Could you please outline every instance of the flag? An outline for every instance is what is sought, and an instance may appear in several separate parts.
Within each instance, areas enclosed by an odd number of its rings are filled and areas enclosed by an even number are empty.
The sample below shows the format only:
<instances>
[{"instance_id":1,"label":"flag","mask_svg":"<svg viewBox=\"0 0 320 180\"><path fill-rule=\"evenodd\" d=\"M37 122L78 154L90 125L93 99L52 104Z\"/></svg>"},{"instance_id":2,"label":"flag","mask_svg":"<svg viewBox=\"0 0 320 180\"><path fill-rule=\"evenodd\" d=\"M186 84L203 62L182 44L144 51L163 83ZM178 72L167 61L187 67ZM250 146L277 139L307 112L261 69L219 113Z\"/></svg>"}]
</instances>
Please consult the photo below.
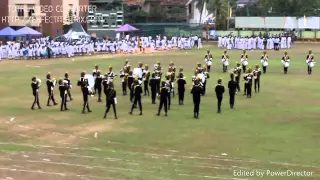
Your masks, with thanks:
<instances>
[{"instance_id":1,"label":"flag","mask_svg":"<svg viewBox=\"0 0 320 180\"><path fill-rule=\"evenodd\" d=\"M249 8L247 6L246 10L247 16L250 16Z\"/></svg>"},{"instance_id":2,"label":"flag","mask_svg":"<svg viewBox=\"0 0 320 180\"><path fill-rule=\"evenodd\" d=\"M307 20L305 14L304 17L304 25L307 25Z\"/></svg>"},{"instance_id":3,"label":"flag","mask_svg":"<svg viewBox=\"0 0 320 180\"><path fill-rule=\"evenodd\" d=\"M284 15L284 25L286 25L286 21L287 19Z\"/></svg>"},{"instance_id":4,"label":"flag","mask_svg":"<svg viewBox=\"0 0 320 180\"><path fill-rule=\"evenodd\" d=\"M230 8L230 17L232 17L232 8Z\"/></svg>"}]
</instances>

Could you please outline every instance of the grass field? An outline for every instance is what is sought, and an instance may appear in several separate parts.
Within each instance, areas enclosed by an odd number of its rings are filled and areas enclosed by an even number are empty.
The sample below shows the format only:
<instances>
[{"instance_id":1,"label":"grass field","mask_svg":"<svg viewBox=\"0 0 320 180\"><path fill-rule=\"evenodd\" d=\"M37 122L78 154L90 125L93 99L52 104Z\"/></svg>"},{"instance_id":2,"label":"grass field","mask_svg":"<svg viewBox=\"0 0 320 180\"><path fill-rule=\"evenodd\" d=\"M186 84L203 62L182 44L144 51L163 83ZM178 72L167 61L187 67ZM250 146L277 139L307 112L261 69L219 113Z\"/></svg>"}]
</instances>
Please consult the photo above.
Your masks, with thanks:
<instances>
[{"instance_id":1,"label":"grass field","mask_svg":"<svg viewBox=\"0 0 320 180\"><path fill-rule=\"evenodd\" d=\"M80 179L101 180L162 180L245 179L320 179L320 68L316 64L312 75L308 75L305 60L307 52L311 47L316 58L320 56L320 48L316 45L294 45L288 52L291 58L291 64L288 75L284 75L280 59L284 52L269 52L269 65L267 74L261 76L261 91L250 99L245 98L241 93L236 96L235 110L229 109L227 92L224 96L222 114L216 114L217 104L214 92L214 87L218 78L222 76L225 86L230 76L222 73L220 58L223 51L211 43L201 50L162 52L156 54L128 55L129 62L134 68L140 61L151 66L159 60L162 64L165 71L172 60L178 67L183 65L189 89L193 69L198 61L204 64L203 57L209 47L214 56L213 68L207 86L207 95L201 99L200 120L193 119L193 109L192 98L187 90L185 106L179 106L177 96L172 101L172 107L167 116L156 117L158 105L151 105L151 97L143 97L143 116L139 116L137 111L131 117L128 113L131 105L127 96L121 96L120 80L116 80L118 95L118 120L113 120L113 112L109 113L107 121L103 119L104 103L98 103L96 97L89 98L93 113L82 115L82 96L79 88L75 86L81 71L91 72L94 64L98 64L104 73L110 64L118 74L126 57L120 56L113 57L109 56L76 57L74 61L67 59L23 61L4 61L0 63L0 122L0 179L29 180L75 180ZM57 78L62 77L68 70L74 85L72 92L74 100L68 104L70 111L60 112L60 107L46 107L47 93L44 81L47 72L51 72L52 76ZM308 171L313 173L311 177L277 177L264 174L262 178L256 174L252 177L234 176L234 170L266 172L271 171ZM30 83L33 76L41 78L43 82L40 92L40 102L43 109L32 111L30 109L33 99ZM262 51L248 51L250 66L258 64ZM229 52L232 66L239 60L241 51L235 50ZM60 105L59 93L56 87L54 96ZM98 132L98 139L94 138L94 132ZM243 81L240 86L243 90Z\"/></svg>"}]
</instances>

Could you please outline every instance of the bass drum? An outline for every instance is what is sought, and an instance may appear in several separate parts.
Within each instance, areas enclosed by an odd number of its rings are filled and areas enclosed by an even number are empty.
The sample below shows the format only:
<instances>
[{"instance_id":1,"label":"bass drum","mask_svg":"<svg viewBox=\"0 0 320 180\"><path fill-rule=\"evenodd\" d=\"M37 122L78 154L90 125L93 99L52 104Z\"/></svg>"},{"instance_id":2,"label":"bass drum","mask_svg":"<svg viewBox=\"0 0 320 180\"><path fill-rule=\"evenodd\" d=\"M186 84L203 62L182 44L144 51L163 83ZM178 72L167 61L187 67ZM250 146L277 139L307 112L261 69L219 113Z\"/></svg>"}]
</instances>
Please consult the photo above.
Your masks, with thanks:
<instances>
[{"instance_id":1,"label":"bass drum","mask_svg":"<svg viewBox=\"0 0 320 180\"><path fill-rule=\"evenodd\" d=\"M314 62L310 62L309 65L309 67L312 67L310 68L314 67L315 63Z\"/></svg>"},{"instance_id":2,"label":"bass drum","mask_svg":"<svg viewBox=\"0 0 320 180\"><path fill-rule=\"evenodd\" d=\"M264 62L263 63L264 68L266 66L268 66L268 62L266 61Z\"/></svg>"},{"instance_id":3,"label":"bass drum","mask_svg":"<svg viewBox=\"0 0 320 180\"><path fill-rule=\"evenodd\" d=\"M248 60L247 62L246 60L242 62L244 66L247 66L248 64Z\"/></svg>"},{"instance_id":4,"label":"bass drum","mask_svg":"<svg viewBox=\"0 0 320 180\"><path fill-rule=\"evenodd\" d=\"M134 68L133 72L133 76L135 77L142 78L143 72L141 68Z\"/></svg>"},{"instance_id":5,"label":"bass drum","mask_svg":"<svg viewBox=\"0 0 320 180\"><path fill-rule=\"evenodd\" d=\"M284 67L289 67L291 65L287 62L285 62L284 65Z\"/></svg>"},{"instance_id":6,"label":"bass drum","mask_svg":"<svg viewBox=\"0 0 320 180\"><path fill-rule=\"evenodd\" d=\"M228 61L224 61L223 65L225 66L229 66L229 62Z\"/></svg>"},{"instance_id":7,"label":"bass drum","mask_svg":"<svg viewBox=\"0 0 320 180\"><path fill-rule=\"evenodd\" d=\"M88 88L92 90L94 88L95 82L94 77L90 74L86 74L84 78L87 79L88 79L89 88L88 86Z\"/></svg>"}]
</instances>

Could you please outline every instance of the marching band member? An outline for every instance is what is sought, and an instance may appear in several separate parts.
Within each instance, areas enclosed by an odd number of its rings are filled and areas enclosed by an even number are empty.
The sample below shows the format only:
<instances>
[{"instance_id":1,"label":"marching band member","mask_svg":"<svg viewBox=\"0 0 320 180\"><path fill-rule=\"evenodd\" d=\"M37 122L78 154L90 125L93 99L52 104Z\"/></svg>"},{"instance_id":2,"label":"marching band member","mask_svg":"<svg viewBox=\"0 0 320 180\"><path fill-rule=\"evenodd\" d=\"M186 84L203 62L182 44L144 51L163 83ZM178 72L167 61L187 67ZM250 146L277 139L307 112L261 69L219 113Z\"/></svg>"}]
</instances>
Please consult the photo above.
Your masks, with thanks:
<instances>
[{"instance_id":1,"label":"marching band member","mask_svg":"<svg viewBox=\"0 0 320 180\"><path fill-rule=\"evenodd\" d=\"M258 64L257 66L256 64L256 67L254 71L253 70L254 81L254 85L255 93L257 93L257 88L258 90L258 94L260 90L260 79L261 71Z\"/></svg>"},{"instance_id":2,"label":"marching band member","mask_svg":"<svg viewBox=\"0 0 320 180\"><path fill-rule=\"evenodd\" d=\"M241 70L240 62L239 64L237 61L236 65L237 65L233 72L235 76L235 80L237 84L237 92L241 91L240 90L240 80L242 68Z\"/></svg>"},{"instance_id":3,"label":"marching band member","mask_svg":"<svg viewBox=\"0 0 320 180\"><path fill-rule=\"evenodd\" d=\"M95 63L94 69L92 70L92 74L95 78L96 73L99 71L99 66L96 64Z\"/></svg>"},{"instance_id":4,"label":"marching band member","mask_svg":"<svg viewBox=\"0 0 320 180\"><path fill-rule=\"evenodd\" d=\"M229 100L230 108L233 109L234 107L235 100L235 96L237 89L237 83L234 79L234 75L232 72L230 75L230 79L231 79L228 83L229 95L230 99Z\"/></svg>"},{"instance_id":5,"label":"marching band member","mask_svg":"<svg viewBox=\"0 0 320 180\"><path fill-rule=\"evenodd\" d=\"M136 106L137 103L139 105L140 113L139 115L142 115L142 110L141 95L143 93L142 88L139 83L139 81L137 77L136 78L132 88L133 90L134 100L132 104L131 111L129 113L131 116L133 112L133 110Z\"/></svg>"},{"instance_id":6,"label":"marching band member","mask_svg":"<svg viewBox=\"0 0 320 180\"><path fill-rule=\"evenodd\" d=\"M86 110L86 107L88 112L92 112L89 107L88 99L88 95L90 94L88 87L89 85L88 80L89 79L85 78L85 72L82 72L81 75L80 79L77 84L77 85L81 87L81 89L83 96L83 101L84 101L82 113L85 114L85 108Z\"/></svg>"},{"instance_id":7,"label":"marching band member","mask_svg":"<svg viewBox=\"0 0 320 180\"><path fill-rule=\"evenodd\" d=\"M207 71L210 72L212 63L212 55L206 55L205 58L205 62L207 67Z\"/></svg>"},{"instance_id":8,"label":"marching band member","mask_svg":"<svg viewBox=\"0 0 320 180\"><path fill-rule=\"evenodd\" d=\"M157 64L154 65L155 69L156 77L157 81L158 79L157 84L157 92L159 95L160 91L160 87L161 89L160 84L162 78L161 65L159 61L158 60Z\"/></svg>"},{"instance_id":9,"label":"marching band member","mask_svg":"<svg viewBox=\"0 0 320 180\"><path fill-rule=\"evenodd\" d=\"M96 76L98 72L99 70L100 72L99 67L97 64L95 64L94 69L92 71L92 75L95 79L96 77ZM96 94L96 89L97 91L96 83L94 86L94 94Z\"/></svg>"},{"instance_id":10,"label":"marching band member","mask_svg":"<svg viewBox=\"0 0 320 180\"><path fill-rule=\"evenodd\" d=\"M149 91L148 84L149 86L150 73L148 69L148 65L146 64L144 69L143 72L143 76L142 74L143 80L142 78L144 85L144 94L146 97L147 93L149 97Z\"/></svg>"},{"instance_id":11,"label":"marching band member","mask_svg":"<svg viewBox=\"0 0 320 180\"><path fill-rule=\"evenodd\" d=\"M179 78L181 73L183 76L183 69L181 65L179 69L179 75L178 73L177 78Z\"/></svg>"},{"instance_id":12,"label":"marching band member","mask_svg":"<svg viewBox=\"0 0 320 180\"><path fill-rule=\"evenodd\" d=\"M129 74L128 73L129 71L128 66L126 66L122 68L120 72L120 77L122 80L122 88L123 96L127 95L127 82Z\"/></svg>"},{"instance_id":13,"label":"marching band member","mask_svg":"<svg viewBox=\"0 0 320 180\"><path fill-rule=\"evenodd\" d=\"M98 102L102 102L101 97L102 86L103 76L102 77L101 73L99 69L96 74L95 82L94 86L96 87L94 88L98 90Z\"/></svg>"},{"instance_id":14,"label":"marching band member","mask_svg":"<svg viewBox=\"0 0 320 180\"><path fill-rule=\"evenodd\" d=\"M253 74L251 68L248 69L246 74L244 74L245 86L244 95L247 95L247 98L251 98L252 90L252 84Z\"/></svg>"},{"instance_id":15,"label":"marching band member","mask_svg":"<svg viewBox=\"0 0 320 180\"><path fill-rule=\"evenodd\" d=\"M68 86L68 82L69 81L60 79L58 83L59 84L59 88L61 100L61 106L60 111L68 110L67 105L67 99L68 93L67 95Z\"/></svg>"},{"instance_id":16,"label":"marching band member","mask_svg":"<svg viewBox=\"0 0 320 180\"><path fill-rule=\"evenodd\" d=\"M34 101L32 105L31 109L34 110L34 105L37 104L38 108L38 109L42 109L41 108L39 101L39 89L41 85L41 80L36 78L37 77L33 77L32 80L32 81L31 85L34 98Z\"/></svg>"},{"instance_id":17,"label":"marching band member","mask_svg":"<svg viewBox=\"0 0 320 180\"><path fill-rule=\"evenodd\" d=\"M46 77L47 79L46 83L47 85L48 95L47 106L52 106L50 105L50 101L51 99L54 104L55 105L59 104L55 102L54 95L54 91L53 91L56 84L56 82L55 78L51 78L51 76L50 72L49 72Z\"/></svg>"},{"instance_id":18,"label":"marching band member","mask_svg":"<svg viewBox=\"0 0 320 180\"><path fill-rule=\"evenodd\" d=\"M130 71L130 65L128 59L125 60L124 69L127 69L127 71Z\"/></svg>"},{"instance_id":19,"label":"marching band member","mask_svg":"<svg viewBox=\"0 0 320 180\"><path fill-rule=\"evenodd\" d=\"M106 118L111 106L111 104L114 112L115 119L117 119L116 105L117 103L116 94L116 90L114 88L112 80L111 83L110 81L108 87L105 92L106 96L106 103L107 103L106 107L107 107L104 115L104 119L106 119Z\"/></svg>"},{"instance_id":20,"label":"marching band member","mask_svg":"<svg viewBox=\"0 0 320 180\"><path fill-rule=\"evenodd\" d=\"M171 80L172 91L173 97L175 96L174 87L174 83L176 76L175 75L176 71L176 67L172 61L169 65L169 67L171 70L171 76L170 80Z\"/></svg>"},{"instance_id":21,"label":"marching band member","mask_svg":"<svg viewBox=\"0 0 320 180\"><path fill-rule=\"evenodd\" d=\"M179 101L179 105L183 105L184 104L184 100L185 86L186 83L185 78L182 73L179 73L179 77L177 81L178 87Z\"/></svg>"},{"instance_id":22,"label":"marching band member","mask_svg":"<svg viewBox=\"0 0 320 180\"><path fill-rule=\"evenodd\" d=\"M127 85L129 89L130 95L129 99L130 97L130 102L133 102L133 94L131 93L132 91L132 86L134 81L133 72L131 71L129 71L127 81Z\"/></svg>"},{"instance_id":23,"label":"marching band member","mask_svg":"<svg viewBox=\"0 0 320 180\"><path fill-rule=\"evenodd\" d=\"M268 52L264 51L262 57L261 56L261 61L263 68L263 73L265 74L267 70L268 62L268 58L267 53Z\"/></svg>"},{"instance_id":24,"label":"marching band member","mask_svg":"<svg viewBox=\"0 0 320 180\"><path fill-rule=\"evenodd\" d=\"M202 73L203 68L202 67L201 63L198 62L197 64L196 71L198 71L198 73Z\"/></svg>"},{"instance_id":25,"label":"marching band member","mask_svg":"<svg viewBox=\"0 0 320 180\"><path fill-rule=\"evenodd\" d=\"M170 110L171 104L171 94L172 90L173 86L172 88L171 78L171 74L167 74L166 79L166 85L168 92L168 110Z\"/></svg>"},{"instance_id":26,"label":"marching band member","mask_svg":"<svg viewBox=\"0 0 320 180\"><path fill-rule=\"evenodd\" d=\"M223 67L223 72L227 72L227 70L229 65L229 61L227 60L229 60L229 56L227 54L227 50L224 50L224 54L222 56L222 61L221 59Z\"/></svg>"},{"instance_id":27,"label":"marching band member","mask_svg":"<svg viewBox=\"0 0 320 180\"><path fill-rule=\"evenodd\" d=\"M241 56L241 60L242 64L243 72L246 72L246 67L248 64L248 55L246 54L246 50L243 50L243 54Z\"/></svg>"},{"instance_id":28,"label":"marching band member","mask_svg":"<svg viewBox=\"0 0 320 180\"><path fill-rule=\"evenodd\" d=\"M156 78L156 74L154 73L152 73L152 77L149 82L149 85L151 89L151 94L152 104L156 104L157 88L158 79Z\"/></svg>"},{"instance_id":29,"label":"marching band member","mask_svg":"<svg viewBox=\"0 0 320 180\"><path fill-rule=\"evenodd\" d=\"M109 72L107 73L107 77L106 77L108 81L108 83L109 85L109 82L115 80L113 79L117 76L113 71L113 69L111 65L109 67Z\"/></svg>"},{"instance_id":30,"label":"marching band member","mask_svg":"<svg viewBox=\"0 0 320 180\"><path fill-rule=\"evenodd\" d=\"M199 111L200 107L201 95L203 95L203 88L200 84L200 79L196 79L194 82L194 84L191 90L191 94L193 95L194 111L194 118L198 119L199 117Z\"/></svg>"},{"instance_id":31,"label":"marching band member","mask_svg":"<svg viewBox=\"0 0 320 180\"><path fill-rule=\"evenodd\" d=\"M310 75L312 73L312 69L315 63L314 59L314 55L312 54L312 50L309 50L309 53L306 58L306 62L308 66L308 74Z\"/></svg>"},{"instance_id":32,"label":"marching band member","mask_svg":"<svg viewBox=\"0 0 320 180\"><path fill-rule=\"evenodd\" d=\"M202 95L205 95L206 93L206 86L207 80L208 78L209 80L210 76L205 66L203 68L204 81L203 86L203 91Z\"/></svg>"},{"instance_id":33,"label":"marching band member","mask_svg":"<svg viewBox=\"0 0 320 180\"><path fill-rule=\"evenodd\" d=\"M290 56L289 58L288 54L286 50L284 53L284 56L282 58L282 60L281 60L284 66L284 74L287 74L288 70L289 65L290 67L289 61L290 63Z\"/></svg>"},{"instance_id":34,"label":"marching band member","mask_svg":"<svg viewBox=\"0 0 320 180\"><path fill-rule=\"evenodd\" d=\"M168 97L168 90L166 86L166 83L164 81L160 84L162 85L160 91L159 96L160 102L158 112L156 115L159 116L163 106L164 106L165 114L166 117L167 115L168 107L167 109L168 101L167 103Z\"/></svg>"},{"instance_id":35,"label":"marching band member","mask_svg":"<svg viewBox=\"0 0 320 180\"><path fill-rule=\"evenodd\" d=\"M225 91L224 85L223 87L222 83L222 79L219 79L217 83L218 83L216 87L215 88L216 95L217 99L218 110L217 113L221 113L221 106L223 98L223 95Z\"/></svg>"},{"instance_id":36,"label":"marching band member","mask_svg":"<svg viewBox=\"0 0 320 180\"><path fill-rule=\"evenodd\" d=\"M107 92L108 88L108 81L105 77L102 81L103 86L104 90L104 93L106 97L106 107L107 105L107 100L108 96ZM107 74L107 72L105 75L106 78Z\"/></svg>"},{"instance_id":37,"label":"marching band member","mask_svg":"<svg viewBox=\"0 0 320 180\"><path fill-rule=\"evenodd\" d=\"M73 99L71 95L71 92L72 84L70 79L69 78L68 72L66 72L65 74L65 78L64 81L65 79L68 83L67 86L68 84L67 93L67 97L69 96L71 102ZM67 102L67 98L66 99Z\"/></svg>"},{"instance_id":38,"label":"marching band member","mask_svg":"<svg viewBox=\"0 0 320 180\"><path fill-rule=\"evenodd\" d=\"M176 67L172 61L171 61L169 65L169 69L170 68L173 70L171 71L175 73L176 71Z\"/></svg>"}]
</instances>

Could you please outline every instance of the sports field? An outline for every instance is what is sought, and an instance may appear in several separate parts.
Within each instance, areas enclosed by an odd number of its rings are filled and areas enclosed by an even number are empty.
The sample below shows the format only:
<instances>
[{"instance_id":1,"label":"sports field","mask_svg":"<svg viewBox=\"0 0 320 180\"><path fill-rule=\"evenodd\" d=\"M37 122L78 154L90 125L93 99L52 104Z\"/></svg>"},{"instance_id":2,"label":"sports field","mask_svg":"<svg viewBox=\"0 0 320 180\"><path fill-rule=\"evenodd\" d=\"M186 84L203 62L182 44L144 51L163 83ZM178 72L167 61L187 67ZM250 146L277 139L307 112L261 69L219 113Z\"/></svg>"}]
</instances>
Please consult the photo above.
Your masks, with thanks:
<instances>
[{"instance_id":1,"label":"sports field","mask_svg":"<svg viewBox=\"0 0 320 180\"><path fill-rule=\"evenodd\" d=\"M237 95L234 110L229 109L229 96L227 90L223 100L222 114L217 114L217 101L213 92L218 78L222 77L225 87L230 78L228 73L223 74L220 60L223 50L217 48L215 44L210 44L199 50L161 52L154 54L148 54L121 56L99 56L75 57L74 61L66 59L23 61L1 61L0 66L0 124L0 179L15 180L140 180L155 180L250 179L320 179L320 67L316 64L312 75L308 75L305 60L307 52L311 48L317 62L320 53L319 45L295 45L288 51L291 61L288 74L284 75L281 60L284 51L268 51L269 63L267 74L261 76L261 87L259 95L254 93L252 99L247 99L242 92ZM98 103L96 96L89 100L93 113L82 115L82 94L76 84L82 70L90 74L95 63L99 65L103 73L107 72L109 64L113 66L115 72L118 73L127 57L132 67L137 66L139 61L152 67L159 60L165 72L171 60L177 67L182 66L188 83L184 106L178 106L178 97L173 98L172 105L167 117L162 113L161 117L156 116L158 105L151 105L151 97L143 97L143 116L138 116L137 110L131 117L128 113L131 106L128 96L121 96L120 79L115 81L118 97L118 120L114 120L112 110L104 120L105 103ZM214 56L213 68L207 84L207 95L201 99L200 120L193 119L192 97L189 93L192 73L198 61L204 65L204 56L208 47ZM60 112L60 106L46 107L47 95L45 76L48 71L57 79L64 76L64 72L69 72L74 86L72 90L74 101L68 103L69 112ZM30 110L33 99L30 83L33 76L41 77L40 102L43 110ZM248 51L250 67L259 64L262 51ZM271 172L284 172L308 172L310 177L295 177L288 175L280 176L271 176ZM232 67L240 60L241 50L228 51ZM254 176L235 176L233 172L241 172L255 172ZM55 88L55 98L60 103L59 91ZM262 178L256 172L266 173ZM93 136L98 131L98 138ZM241 85L242 91L244 86L242 80Z\"/></svg>"}]
</instances>

